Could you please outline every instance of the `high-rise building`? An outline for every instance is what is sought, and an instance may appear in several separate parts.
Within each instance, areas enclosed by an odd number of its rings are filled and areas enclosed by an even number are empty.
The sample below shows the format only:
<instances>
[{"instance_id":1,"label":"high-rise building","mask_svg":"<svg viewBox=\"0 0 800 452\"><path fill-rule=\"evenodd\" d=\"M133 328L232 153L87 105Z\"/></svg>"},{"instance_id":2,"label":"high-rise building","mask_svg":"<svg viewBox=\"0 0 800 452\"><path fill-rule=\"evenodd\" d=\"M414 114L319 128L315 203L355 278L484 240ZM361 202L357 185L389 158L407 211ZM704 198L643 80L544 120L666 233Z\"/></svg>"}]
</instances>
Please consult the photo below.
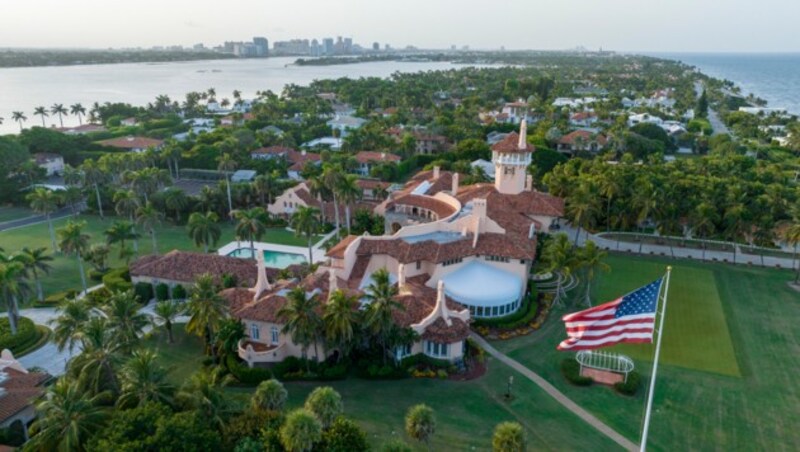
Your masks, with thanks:
<instances>
[{"instance_id":1,"label":"high-rise building","mask_svg":"<svg viewBox=\"0 0 800 452\"><path fill-rule=\"evenodd\" d=\"M380 51L380 44L378 42L374 42L372 46L372 50L378 52L376 51Z\"/></svg>"},{"instance_id":2,"label":"high-rise building","mask_svg":"<svg viewBox=\"0 0 800 452\"><path fill-rule=\"evenodd\" d=\"M334 42L333 38L324 38L323 41L323 54L327 56L335 55L334 54Z\"/></svg>"},{"instance_id":3,"label":"high-rise building","mask_svg":"<svg viewBox=\"0 0 800 452\"><path fill-rule=\"evenodd\" d=\"M264 57L268 56L269 52L269 45L268 40L264 37L253 37L253 43L255 48L254 52L256 57Z\"/></svg>"},{"instance_id":4,"label":"high-rise building","mask_svg":"<svg viewBox=\"0 0 800 452\"><path fill-rule=\"evenodd\" d=\"M353 42L352 38L346 38L344 39L343 48L343 53L346 54L352 54L353 52Z\"/></svg>"},{"instance_id":5,"label":"high-rise building","mask_svg":"<svg viewBox=\"0 0 800 452\"><path fill-rule=\"evenodd\" d=\"M322 52L322 48L318 40L314 38L311 42L310 47L310 55L314 57L318 57L321 56Z\"/></svg>"}]
</instances>

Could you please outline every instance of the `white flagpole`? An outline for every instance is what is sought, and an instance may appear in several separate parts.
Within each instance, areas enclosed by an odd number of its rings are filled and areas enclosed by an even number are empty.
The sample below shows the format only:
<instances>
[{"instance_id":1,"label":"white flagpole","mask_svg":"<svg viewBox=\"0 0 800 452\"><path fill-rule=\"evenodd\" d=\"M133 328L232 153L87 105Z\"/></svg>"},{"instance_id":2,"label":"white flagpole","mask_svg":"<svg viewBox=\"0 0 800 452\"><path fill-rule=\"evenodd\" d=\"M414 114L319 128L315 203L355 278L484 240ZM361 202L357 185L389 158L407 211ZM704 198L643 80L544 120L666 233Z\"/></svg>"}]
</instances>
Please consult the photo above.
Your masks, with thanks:
<instances>
[{"instance_id":1,"label":"white flagpole","mask_svg":"<svg viewBox=\"0 0 800 452\"><path fill-rule=\"evenodd\" d=\"M645 452L646 448L653 399L659 356L660 354L661 342L663 335L664 321L667 303L670 278L672 267L668 265L665 284L661 317L659 323L658 337L657 339L653 366L647 401L644 424L640 448L640 452Z\"/></svg>"}]
</instances>

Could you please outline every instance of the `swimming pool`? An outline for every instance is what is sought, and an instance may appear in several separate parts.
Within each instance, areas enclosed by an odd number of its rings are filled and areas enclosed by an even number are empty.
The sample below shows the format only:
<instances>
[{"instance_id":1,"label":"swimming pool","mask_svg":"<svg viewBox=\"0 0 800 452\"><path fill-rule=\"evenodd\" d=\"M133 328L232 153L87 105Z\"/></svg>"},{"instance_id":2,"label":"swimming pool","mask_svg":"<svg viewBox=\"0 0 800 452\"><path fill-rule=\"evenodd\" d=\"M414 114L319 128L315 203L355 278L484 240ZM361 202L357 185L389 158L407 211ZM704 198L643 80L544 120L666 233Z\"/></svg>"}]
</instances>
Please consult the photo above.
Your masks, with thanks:
<instances>
[{"instance_id":1,"label":"swimming pool","mask_svg":"<svg viewBox=\"0 0 800 452\"><path fill-rule=\"evenodd\" d=\"M283 269L293 265L305 263L307 260L305 256L298 254L266 250L265 250L263 251L265 264L268 267ZM248 258L252 258L252 252L250 248L240 248L228 253L228 256L235 257Z\"/></svg>"}]
</instances>

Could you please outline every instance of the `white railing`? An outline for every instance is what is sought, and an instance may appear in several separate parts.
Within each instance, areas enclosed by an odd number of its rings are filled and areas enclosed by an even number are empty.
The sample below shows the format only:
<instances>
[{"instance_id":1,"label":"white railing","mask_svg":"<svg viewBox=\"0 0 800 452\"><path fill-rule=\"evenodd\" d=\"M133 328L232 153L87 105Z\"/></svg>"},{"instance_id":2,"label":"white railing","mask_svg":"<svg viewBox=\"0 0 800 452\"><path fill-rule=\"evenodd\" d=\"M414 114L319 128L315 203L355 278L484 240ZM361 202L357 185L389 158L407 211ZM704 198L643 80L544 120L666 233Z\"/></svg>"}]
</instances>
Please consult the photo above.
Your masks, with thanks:
<instances>
[{"instance_id":1,"label":"white railing","mask_svg":"<svg viewBox=\"0 0 800 452\"><path fill-rule=\"evenodd\" d=\"M627 374L634 370L634 363L632 359L624 355L609 352L592 350L582 350L577 353L576 359L581 366L594 369L624 374L627 380Z\"/></svg>"}]
</instances>

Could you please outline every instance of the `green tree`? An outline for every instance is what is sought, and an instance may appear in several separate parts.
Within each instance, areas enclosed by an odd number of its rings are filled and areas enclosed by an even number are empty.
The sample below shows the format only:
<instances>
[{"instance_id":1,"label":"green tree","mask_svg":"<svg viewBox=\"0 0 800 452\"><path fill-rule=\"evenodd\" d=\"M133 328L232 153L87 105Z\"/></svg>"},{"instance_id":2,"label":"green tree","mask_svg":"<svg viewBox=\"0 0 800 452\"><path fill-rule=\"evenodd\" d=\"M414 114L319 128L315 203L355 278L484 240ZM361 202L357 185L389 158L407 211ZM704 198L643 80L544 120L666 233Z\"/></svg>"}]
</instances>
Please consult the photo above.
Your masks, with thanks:
<instances>
[{"instance_id":1,"label":"green tree","mask_svg":"<svg viewBox=\"0 0 800 452\"><path fill-rule=\"evenodd\" d=\"M495 452L525 452L527 449L527 441L524 429L518 422L502 422L496 426L493 434L492 443L492 450Z\"/></svg>"},{"instance_id":2,"label":"green tree","mask_svg":"<svg viewBox=\"0 0 800 452\"><path fill-rule=\"evenodd\" d=\"M340 358L349 355L356 330L358 328L359 316L359 303L356 297L347 294L341 290L337 290L331 293L323 315L323 320L326 340L339 349L340 354Z\"/></svg>"},{"instance_id":3,"label":"green tree","mask_svg":"<svg viewBox=\"0 0 800 452\"><path fill-rule=\"evenodd\" d=\"M319 210L313 207L299 206L290 219L290 226L294 229L297 236L305 236L307 241L308 253L308 262L309 266L313 264L313 240L320 227Z\"/></svg>"},{"instance_id":4,"label":"green tree","mask_svg":"<svg viewBox=\"0 0 800 452\"><path fill-rule=\"evenodd\" d=\"M108 244L112 245L116 243L120 243L119 258L122 259L129 255L130 251L125 245L125 242L129 240L133 241L137 239L138 235L135 230L134 224L128 221L121 220L120 221L116 221L107 229L104 232Z\"/></svg>"},{"instance_id":5,"label":"green tree","mask_svg":"<svg viewBox=\"0 0 800 452\"><path fill-rule=\"evenodd\" d=\"M368 301L368 304L365 315L365 325L378 339L383 351L383 360L385 364L388 351L388 339L396 327L393 317L395 311L404 309L403 305L395 300L398 291L398 287L390 282L389 272L385 268L381 268L373 273L371 277L372 281L367 287L365 291L365 297Z\"/></svg>"},{"instance_id":6,"label":"green tree","mask_svg":"<svg viewBox=\"0 0 800 452\"><path fill-rule=\"evenodd\" d=\"M89 438L103 427L108 415L107 410L101 406L102 395L91 395L85 392L75 383L68 379L62 378L49 388L46 395L36 406L38 416L31 428L32 438L25 448L36 451L82 451Z\"/></svg>"},{"instance_id":7,"label":"green tree","mask_svg":"<svg viewBox=\"0 0 800 452\"><path fill-rule=\"evenodd\" d=\"M60 303L56 310L58 316L49 322L54 326L54 340L60 352L67 347L71 353L74 348L75 344L81 341L84 328L92 316L92 308L85 299L74 299L66 299Z\"/></svg>"},{"instance_id":8,"label":"green tree","mask_svg":"<svg viewBox=\"0 0 800 452\"><path fill-rule=\"evenodd\" d=\"M697 100L695 107L695 117L700 118L707 118L708 116L709 104L707 94L704 88Z\"/></svg>"},{"instance_id":9,"label":"green tree","mask_svg":"<svg viewBox=\"0 0 800 452\"><path fill-rule=\"evenodd\" d=\"M314 445L322 439L322 427L319 420L311 413L305 409L297 409L288 414L286 419L280 430L280 441L284 448L289 452L299 452L310 451Z\"/></svg>"},{"instance_id":10,"label":"green tree","mask_svg":"<svg viewBox=\"0 0 800 452\"><path fill-rule=\"evenodd\" d=\"M334 206L335 224L336 229L338 230L340 226L339 204L337 198L337 189L341 184L343 176L341 169L335 166L327 165L323 170L321 177L321 180L327 191L332 194Z\"/></svg>"},{"instance_id":11,"label":"green tree","mask_svg":"<svg viewBox=\"0 0 800 452\"><path fill-rule=\"evenodd\" d=\"M104 218L102 199L100 191L100 185L106 183L109 175L93 160L86 160L81 166L81 171L83 174L84 183L94 188L96 200L101 218Z\"/></svg>"},{"instance_id":12,"label":"green tree","mask_svg":"<svg viewBox=\"0 0 800 452\"><path fill-rule=\"evenodd\" d=\"M82 326L81 339L82 353L74 357L68 364L68 375L77 376L78 381L82 387L95 394L108 390L116 394L119 388L117 373L123 358L123 351L115 333L109 324L109 320L99 316L93 316Z\"/></svg>"},{"instance_id":13,"label":"green tree","mask_svg":"<svg viewBox=\"0 0 800 452\"><path fill-rule=\"evenodd\" d=\"M181 212L189 205L189 201L185 193L182 189L172 187L163 191L162 194L164 202L166 208L174 212L175 216L175 223L179 224L181 220Z\"/></svg>"},{"instance_id":14,"label":"green tree","mask_svg":"<svg viewBox=\"0 0 800 452\"><path fill-rule=\"evenodd\" d=\"M79 125L82 125L82 118L86 113L86 108L79 103L76 103L70 106L70 113L75 116L77 116L79 120Z\"/></svg>"},{"instance_id":15,"label":"green tree","mask_svg":"<svg viewBox=\"0 0 800 452\"><path fill-rule=\"evenodd\" d=\"M797 254L798 246L800 243L800 215L798 216L785 232L785 239L789 245L793 246L794 250L795 260L797 259ZM798 266L794 282L796 284L800 283L800 262L798 262ZM798 215L800 213L800 209L798 209Z\"/></svg>"},{"instance_id":16,"label":"green tree","mask_svg":"<svg viewBox=\"0 0 800 452\"><path fill-rule=\"evenodd\" d=\"M41 117L42 123L42 128L46 127L45 121L45 117L49 116L47 109L43 106L38 106L40 107L35 107L34 111L34 115L37 115Z\"/></svg>"},{"instance_id":17,"label":"green tree","mask_svg":"<svg viewBox=\"0 0 800 452\"><path fill-rule=\"evenodd\" d=\"M149 320L147 315L139 311L140 306L132 289L126 291L113 293L103 307L102 310L108 320L109 325L112 329L115 335L116 339L123 348L130 350L142 334L144 329L148 324Z\"/></svg>"},{"instance_id":18,"label":"green tree","mask_svg":"<svg viewBox=\"0 0 800 452\"><path fill-rule=\"evenodd\" d=\"M322 438L321 449L331 452L365 452L370 450L367 441L366 433L353 421L339 416L323 433Z\"/></svg>"},{"instance_id":19,"label":"green tree","mask_svg":"<svg viewBox=\"0 0 800 452\"><path fill-rule=\"evenodd\" d=\"M188 307L188 312L191 317L186 326L187 331L202 338L204 342L206 350L213 352L212 343L222 321L227 315L228 306L226 300L219 295L211 274L206 273L197 277L195 284L191 291Z\"/></svg>"},{"instance_id":20,"label":"green tree","mask_svg":"<svg viewBox=\"0 0 800 452\"><path fill-rule=\"evenodd\" d=\"M598 198L586 184L583 184L567 198L566 213L571 222L577 229L575 237L575 245L577 246L580 233L582 229L586 229L594 225L598 210Z\"/></svg>"},{"instance_id":21,"label":"green tree","mask_svg":"<svg viewBox=\"0 0 800 452\"><path fill-rule=\"evenodd\" d=\"M305 403L304 408L314 414L320 422L323 429L328 429L335 419L342 414L343 410L342 402L340 394L332 388L327 386L315 388L308 396Z\"/></svg>"},{"instance_id":22,"label":"green tree","mask_svg":"<svg viewBox=\"0 0 800 452\"><path fill-rule=\"evenodd\" d=\"M47 275L49 274L52 267L50 263L53 261L53 257L47 253L47 249L42 247L33 249L24 246L21 253L24 257L26 270L32 274L37 288L37 298L41 303L44 299L44 295L41 283L40 274Z\"/></svg>"},{"instance_id":23,"label":"green tree","mask_svg":"<svg viewBox=\"0 0 800 452\"><path fill-rule=\"evenodd\" d=\"M9 320L10 331L13 336L17 333L17 326L19 318L18 299L25 291L25 285L24 281L25 275L25 263L17 256L7 256L0 252L0 290L2 290L2 295L6 302Z\"/></svg>"},{"instance_id":24,"label":"green tree","mask_svg":"<svg viewBox=\"0 0 800 452\"><path fill-rule=\"evenodd\" d=\"M587 240L578 254L579 266L583 268L584 272L586 286L584 298L587 305L591 306L591 297L592 283L595 278L598 271L605 272L610 271L610 266L604 262L608 252L604 251L591 240Z\"/></svg>"},{"instance_id":25,"label":"green tree","mask_svg":"<svg viewBox=\"0 0 800 452\"><path fill-rule=\"evenodd\" d=\"M574 248L570 243L569 238L562 232L551 237L544 246L542 255L542 259L549 271L557 273L557 286L554 304L559 304L562 298L566 296L563 287L563 282L570 274L575 267L576 259Z\"/></svg>"},{"instance_id":26,"label":"green tree","mask_svg":"<svg viewBox=\"0 0 800 452\"><path fill-rule=\"evenodd\" d=\"M436 429L436 422L433 410L425 404L418 404L410 408L407 413L405 419L405 429L407 434L412 438L423 443L428 447Z\"/></svg>"},{"instance_id":27,"label":"green tree","mask_svg":"<svg viewBox=\"0 0 800 452\"><path fill-rule=\"evenodd\" d=\"M127 408L139 406L151 402L157 402L169 405L172 401L173 387L167 380L168 370L159 364L157 353L153 350L147 349L133 350L130 357L122 367L120 372L121 392L117 402L117 406Z\"/></svg>"},{"instance_id":28,"label":"green tree","mask_svg":"<svg viewBox=\"0 0 800 452\"><path fill-rule=\"evenodd\" d=\"M134 253L138 253L138 235L135 230L135 215L140 206L139 197L133 190L128 190L122 189L115 192L113 198L117 214L123 217L127 217L130 223L134 225L133 233L135 236L133 239L133 245Z\"/></svg>"},{"instance_id":29,"label":"green tree","mask_svg":"<svg viewBox=\"0 0 800 452\"><path fill-rule=\"evenodd\" d=\"M235 232L237 236L245 239L250 242L251 256L255 258L256 254L254 245L254 241L261 238L266 231L267 214L263 208L256 207L246 210L236 210L232 212L232 216L238 221L235 227Z\"/></svg>"},{"instance_id":30,"label":"green tree","mask_svg":"<svg viewBox=\"0 0 800 452\"><path fill-rule=\"evenodd\" d=\"M57 230L57 234L59 239L59 248L64 254L71 255L75 255L77 260L83 289L84 293L87 289L86 278L82 258L83 254L86 252L90 238L88 234L83 233L83 229L86 225L86 222L74 222L70 219L65 226Z\"/></svg>"},{"instance_id":31,"label":"green tree","mask_svg":"<svg viewBox=\"0 0 800 452\"><path fill-rule=\"evenodd\" d=\"M226 418L230 411L230 407L225 395L224 388L233 381L233 376L224 373L219 367L214 369L195 373L180 390L178 397L182 404L188 408L198 410L208 422L218 427L224 426Z\"/></svg>"},{"instance_id":32,"label":"green tree","mask_svg":"<svg viewBox=\"0 0 800 452\"><path fill-rule=\"evenodd\" d=\"M277 186L277 181L275 175L271 173L261 175L257 176L253 182L253 187L260 198L261 206L272 204L272 197L275 193Z\"/></svg>"},{"instance_id":33,"label":"green tree","mask_svg":"<svg viewBox=\"0 0 800 452\"><path fill-rule=\"evenodd\" d=\"M204 214L199 212L195 212L190 215L187 227L189 235L197 246L203 246L205 253L208 253L209 245L215 246L221 237L222 232L219 223L219 218L217 214L213 212L207 212Z\"/></svg>"},{"instance_id":34,"label":"green tree","mask_svg":"<svg viewBox=\"0 0 800 452\"><path fill-rule=\"evenodd\" d=\"M163 325L167 333L168 344L174 343L174 340L172 328L173 324L177 317L183 314L184 308L182 304L175 300L164 300L157 302L154 308L154 318Z\"/></svg>"},{"instance_id":35,"label":"green tree","mask_svg":"<svg viewBox=\"0 0 800 452\"><path fill-rule=\"evenodd\" d=\"M362 191L358 184L358 177L355 175L346 175L341 178L337 187L335 187L335 191L340 201L345 207L346 224L348 229L348 235L351 230L350 206L362 197Z\"/></svg>"},{"instance_id":36,"label":"green tree","mask_svg":"<svg viewBox=\"0 0 800 452\"><path fill-rule=\"evenodd\" d=\"M63 115L67 115L68 111L66 107L65 108L63 104L54 104L51 108L50 112L54 115L58 115L60 123L60 125L63 129Z\"/></svg>"},{"instance_id":37,"label":"green tree","mask_svg":"<svg viewBox=\"0 0 800 452\"><path fill-rule=\"evenodd\" d=\"M313 342L316 360L320 362L320 358L317 348L317 344L318 332L322 324L321 320L318 313L319 301L316 294L308 295L304 287L298 285L287 294L287 303L277 311L278 318L283 319L284 323L283 332L291 335L293 342L301 346L303 358L307 358L307 349Z\"/></svg>"},{"instance_id":38,"label":"green tree","mask_svg":"<svg viewBox=\"0 0 800 452\"><path fill-rule=\"evenodd\" d=\"M45 216L48 223L48 227L50 234L52 247L54 252L58 251L56 244L55 235L51 217L51 214L57 209L58 203L58 196L53 192L45 188L37 188L26 196L32 210L37 213Z\"/></svg>"},{"instance_id":39,"label":"green tree","mask_svg":"<svg viewBox=\"0 0 800 452\"><path fill-rule=\"evenodd\" d=\"M12 119L17 122L18 122L20 128L20 132L22 132L23 128L22 124L28 119L24 112L19 111L15 111L13 112L12 113Z\"/></svg>"},{"instance_id":40,"label":"green tree","mask_svg":"<svg viewBox=\"0 0 800 452\"><path fill-rule=\"evenodd\" d=\"M228 205L228 211L229 217L233 217L233 209L231 192L230 175L231 172L235 171L237 165L235 161L229 153L223 153L217 160L218 165L217 169L225 174L227 191Z\"/></svg>"},{"instance_id":41,"label":"green tree","mask_svg":"<svg viewBox=\"0 0 800 452\"><path fill-rule=\"evenodd\" d=\"M158 250L156 238L156 227L160 225L164 215L149 202L143 206L142 206L137 209L136 218L137 223L143 227L151 236L153 254L158 254Z\"/></svg>"},{"instance_id":42,"label":"green tree","mask_svg":"<svg viewBox=\"0 0 800 452\"><path fill-rule=\"evenodd\" d=\"M251 408L255 410L264 410L278 412L283 409L288 398L288 393L282 383L273 378L262 382L259 384L250 401Z\"/></svg>"}]
</instances>

